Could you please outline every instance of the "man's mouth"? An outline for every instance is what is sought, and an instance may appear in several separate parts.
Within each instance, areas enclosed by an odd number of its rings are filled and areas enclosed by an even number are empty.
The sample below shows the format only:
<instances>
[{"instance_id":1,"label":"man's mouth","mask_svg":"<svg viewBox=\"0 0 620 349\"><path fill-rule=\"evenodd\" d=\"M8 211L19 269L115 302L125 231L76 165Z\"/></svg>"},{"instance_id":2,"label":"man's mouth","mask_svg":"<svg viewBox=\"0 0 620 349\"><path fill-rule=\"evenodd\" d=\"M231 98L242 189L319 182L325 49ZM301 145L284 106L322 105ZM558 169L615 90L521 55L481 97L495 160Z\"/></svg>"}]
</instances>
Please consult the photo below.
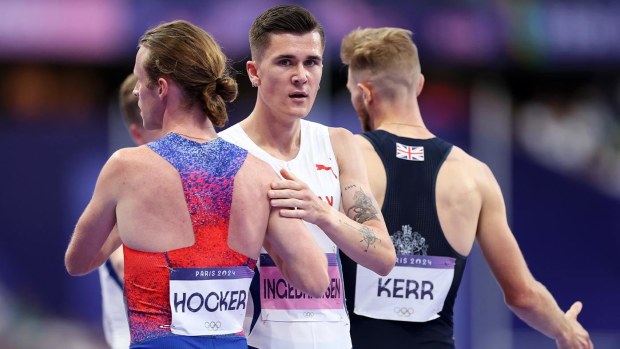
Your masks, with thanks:
<instances>
[{"instance_id":1,"label":"man's mouth","mask_svg":"<svg viewBox=\"0 0 620 349\"><path fill-rule=\"evenodd\" d=\"M288 95L290 96L288 97L293 98L305 98L309 96L306 93L302 92L295 92Z\"/></svg>"}]
</instances>

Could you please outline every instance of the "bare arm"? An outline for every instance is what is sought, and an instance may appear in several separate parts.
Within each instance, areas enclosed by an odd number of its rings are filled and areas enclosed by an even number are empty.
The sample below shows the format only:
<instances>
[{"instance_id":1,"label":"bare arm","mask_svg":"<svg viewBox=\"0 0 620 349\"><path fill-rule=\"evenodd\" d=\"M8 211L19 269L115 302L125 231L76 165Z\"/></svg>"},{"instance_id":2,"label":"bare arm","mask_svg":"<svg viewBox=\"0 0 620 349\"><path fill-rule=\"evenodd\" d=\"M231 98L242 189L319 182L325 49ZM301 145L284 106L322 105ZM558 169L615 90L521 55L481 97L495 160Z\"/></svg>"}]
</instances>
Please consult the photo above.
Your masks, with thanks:
<instances>
[{"instance_id":1,"label":"bare arm","mask_svg":"<svg viewBox=\"0 0 620 349\"><path fill-rule=\"evenodd\" d=\"M383 205L387 183L387 177L384 165L371 143L367 139L360 135L355 135L354 137L365 163L365 167L369 183L370 188L379 208L381 208Z\"/></svg>"},{"instance_id":2,"label":"bare arm","mask_svg":"<svg viewBox=\"0 0 620 349\"><path fill-rule=\"evenodd\" d=\"M116 206L116 199L114 195L113 188L119 169L122 165L119 162L118 155L114 154L108 161L101 170L92 198L77 222L75 229L65 254L65 265L69 274L75 276L87 274L105 262L112 252L122 244L117 229L113 229L116 222L115 210Z\"/></svg>"},{"instance_id":3,"label":"bare arm","mask_svg":"<svg viewBox=\"0 0 620 349\"><path fill-rule=\"evenodd\" d=\"M229 231L229 242L231 247L238 251L254 258L258 257L261 246L265 247L286 279L293 285L303 291L315 297L321 296L328 287L329 279L327 268L327 258L310 233L302 220L281 217L276 210L270 207L267 193L270 183L277 178L276 174L270 166L249 155L244 165L235 178L235 184Z\"/></svg>"},{"instance_id":4,"label":"bare arm","mask_svg":"<svg viewBox=\"0 0 620 349\"><path fill-rule=\"evenodd\" d=\"M283 217L279 215L277 209L271 209L267 237L265 247L273 258L285 277L289 281L296 287L315 297L321 297L327 288L330 280L327 269L327 258L307 229L302 220Z\"/></svg>"},{"instance_id":5,"label":"bare arm","mask_svg":"<svg viewBox=\"0 0 620 349\"><path fill-rule=\"evenodd\" d=\"M285 180L272 183L270 194L272 207L289 208L280 210L280 214L286 217L292 217L301 218L318 226L345 254L358 263L381 275L386 275L393 269L396 259L395 250L390 238L379 208L371 193L369 186L364 162L356 146L353 136L349 131L342 129L330 129L330 136L338 162L340 170L340 182L344 214L318 198L307 185L284 168L281 173Z\"/></svg>"},{"instance_id":6,"label":"bare arm","mask_svg":"<svg viewBox=\"0 0 620 349\"><path fill-rule=\"evenodd\" d=\"M506 304L516 315L530 326L556 341L558 348L566 349L579 348L594 348L587 332L579 323L576 318L581 309L581 302L576 302L565 314L560 308L551 293L539 282L533 277L528 268L518 245L507 223L504 201L498 184L488 167L482 164L480 184L483 199L478 227L477 239L483 253L503 291Z\"/></svg>"}]
</instances>

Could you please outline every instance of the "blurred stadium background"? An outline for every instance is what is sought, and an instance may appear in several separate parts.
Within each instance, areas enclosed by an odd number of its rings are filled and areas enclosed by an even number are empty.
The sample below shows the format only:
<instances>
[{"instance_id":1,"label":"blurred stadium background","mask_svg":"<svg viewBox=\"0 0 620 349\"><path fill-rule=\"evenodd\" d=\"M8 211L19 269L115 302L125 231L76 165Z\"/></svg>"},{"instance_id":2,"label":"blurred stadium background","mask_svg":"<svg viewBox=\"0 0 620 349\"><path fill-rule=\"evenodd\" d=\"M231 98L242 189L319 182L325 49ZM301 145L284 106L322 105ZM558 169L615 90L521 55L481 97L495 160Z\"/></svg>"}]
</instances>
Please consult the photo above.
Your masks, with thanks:
<instances>
[{"instance_id":1,"label":"blurred stadium background","mask_svg":"<svg viewBox=\"0 0 620 349\"><path fill-rule=\"evenodd\" d=\"M310 9L324 25L328 37L320 96L309 119L357 132L361 131L345 88L346 72L339 59L340 38L356 27L399 26L413 30L427 83L421 97L422 112L431 131L487 162L497 176L505 194L511 224L533 274L551 290L564 310L577 299L585 304L580 320L590 332L597 349L620 349L620 263L616 257L620 246L620 25L620 2L609 0L505 0L417 1L359 0L341 1L292 1ZM131 144L118 114L117 87L133 67L137 39L146 29L166 20L188 19L215 36L239 72L240 96L230 109L231 125L247 115L256 99L245 74L245 61L250 57L246 34L254 18L262 11L283 1L119 0L0 0L0 301L0 349L104 348L98 278L95 272L83 278L71 278L64 270L63 255L75 222L90 197L99 170L112 151ZM553 341L527 327L504 307L501 293L476 248L472 254L457 301L456 338L458 348L522 349L555 348Z\"/></svg>"}]
</instances>

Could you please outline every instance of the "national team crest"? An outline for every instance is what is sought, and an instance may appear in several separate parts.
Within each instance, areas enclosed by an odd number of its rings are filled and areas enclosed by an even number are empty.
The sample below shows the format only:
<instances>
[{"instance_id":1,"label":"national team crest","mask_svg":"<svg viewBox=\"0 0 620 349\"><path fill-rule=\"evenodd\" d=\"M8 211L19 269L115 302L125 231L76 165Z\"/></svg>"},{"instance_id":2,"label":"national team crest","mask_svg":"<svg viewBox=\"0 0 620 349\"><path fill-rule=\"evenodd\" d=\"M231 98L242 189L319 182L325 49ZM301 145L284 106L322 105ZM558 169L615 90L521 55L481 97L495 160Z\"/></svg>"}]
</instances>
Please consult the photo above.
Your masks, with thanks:
<instances>
[{"instance_id":1,"label":"national team crest","mask_svg":"<svg viewBox=\"0 0 620 349\"><path fill-rule=\"evenodd\" d=\"M424 146L412 146L396 143L396 157L400 159L411 161L424 161Z\"/></svg>"},{"instance_id":2,"label":"national team crest","mask_svg":"<svg viewBox=\"0 0 620 349\"><path fill-rule=\"evenodd\" d=\"M429 246L426 242L425 238L418 232L413 232L410 225L402 225L402 229L394 233L391 237L393 243L395 247L396 253L398 255L418 255L427 256L427 250Z\"/></svg>"}]
</instances>

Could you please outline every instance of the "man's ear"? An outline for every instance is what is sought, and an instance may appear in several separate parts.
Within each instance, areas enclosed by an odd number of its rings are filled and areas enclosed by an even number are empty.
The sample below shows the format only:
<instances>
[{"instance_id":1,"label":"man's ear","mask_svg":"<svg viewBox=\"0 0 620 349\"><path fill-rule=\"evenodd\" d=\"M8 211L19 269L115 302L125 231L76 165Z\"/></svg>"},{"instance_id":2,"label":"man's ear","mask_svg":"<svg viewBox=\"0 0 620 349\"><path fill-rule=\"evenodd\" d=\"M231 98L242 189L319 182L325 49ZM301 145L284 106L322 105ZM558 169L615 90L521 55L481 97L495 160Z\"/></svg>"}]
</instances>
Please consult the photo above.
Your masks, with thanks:
<instances>
[{"instance_id":1,"label":"man's ear","mask_svg":"<svg viewBox=\"0 0 620 349\"><path fill-rule=\"evenodd\" d=\"M372 86L371 84L362 82L364 83L358 83L356 86L359 90L360 91L365 105L368 106L373 100L373 95Z\"/></svg>"},{"instance_id":2,"label":"man's ear","mask_svg":"<svg viewBox=\"0 0 620 349\"><path fill-rule=\"evenodd\" d=\"M170 87L168 82L165 78L161 77L160 77L157 82L158 82L158 93L161 99L168 95L169 89Z\"/></svg>"},{"instance_id":3,"label":"man's ear","mask_svg":"<svg viewBox=\"0 0 620 349\"><path fill-rule=\"evenodd\" d=\"M425 78L423 74L420 74L419 81L418 79L418 84L416 93L416 97L420 97L419 96L421 93L422 92L425 81Z\"/></svg>"},{"instance_id":4,"label":"man's ear","mask_svg":"<svg viewBox=\"0 0 620 349\"><path fill-rule=\"evenodd\" d=\"M140 131L143 128L133 123L128 126L128 128L130 136L135 144L137 145L144 144L142 135Z\"/></svg>"},{"instance_id":5,"label":"man's ear","mask_svg":"<svg viewBox=\"0 0 620 349\"><path fill-rule=\"evenodd\" d=\"M257 88L260 84L260 78L258 77L257 70L257 62L255 61L247 61L246 64L246 70L252 86Z\"/></svg>"}]
</instances>

